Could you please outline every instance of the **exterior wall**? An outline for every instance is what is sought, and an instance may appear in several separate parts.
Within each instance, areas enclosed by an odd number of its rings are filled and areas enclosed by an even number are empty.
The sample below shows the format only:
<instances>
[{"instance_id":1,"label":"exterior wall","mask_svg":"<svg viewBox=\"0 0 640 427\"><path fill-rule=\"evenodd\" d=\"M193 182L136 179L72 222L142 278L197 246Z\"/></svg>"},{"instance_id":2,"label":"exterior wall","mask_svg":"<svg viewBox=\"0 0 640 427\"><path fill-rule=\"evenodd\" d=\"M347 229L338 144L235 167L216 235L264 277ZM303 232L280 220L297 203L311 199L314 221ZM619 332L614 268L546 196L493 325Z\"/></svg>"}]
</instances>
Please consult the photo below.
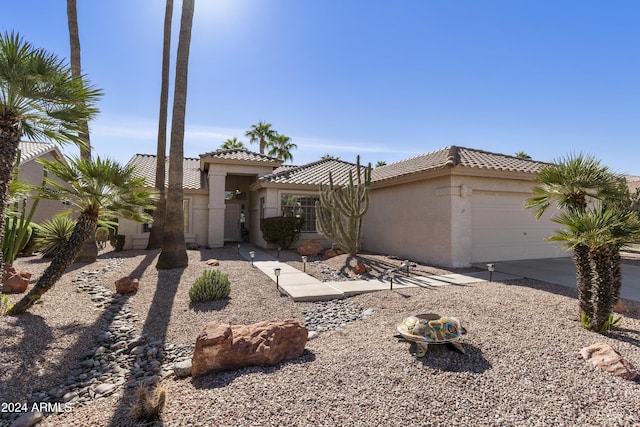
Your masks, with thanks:
<instances>
[{"instance_id":1,"label":"exterior wall","mask_svg":"<svg viewBox=\"0 0 640 427\"><path fill-rule=\"evenodd\" d=\"M185 239L188 246L190 245L207 246L208 224L208 210L207 206L208 202L208 197L206 193L201 194L185 191L184 198L189 201L189 216L188 220L189 226L189 231L185 233ZM147 245L149 237L149 232L143 232L143 224L122 218L119 219L118 234L125 235L125 240L124 249L145 249Z\"/></svg>"},{"instance_id":2,"label":"exterior wall","mask_svg":"<svg viewBox=\"0 0 640 427\"><path fill-rule=\"evenodd\" d=\"M363 219L362 246L363 250L395 255L401 258L441 265L453 265L452 255L450 185L448 176L379 188L373 187L370 191L370 207Z\"/></svg>"},{"instance_id":3,"label":"exterior wall","mask_svg":"<svg viewBox=\"0 0 640 427\"><path fill-rule=\"evenodd\" d=\"M61 212L65 211L69 211L71 207L64 205L60 200L51 200L42 199L38 204L31 222L39 224ZM33 159L20 165L19 180L35 185L41 185L44 173L44 169L42 164ZM52 152L48 152L39 158L50 160L54 159ZM27 202L27 214L33 204L33 200L29 199Z\"/></svg>"}]
</instances>

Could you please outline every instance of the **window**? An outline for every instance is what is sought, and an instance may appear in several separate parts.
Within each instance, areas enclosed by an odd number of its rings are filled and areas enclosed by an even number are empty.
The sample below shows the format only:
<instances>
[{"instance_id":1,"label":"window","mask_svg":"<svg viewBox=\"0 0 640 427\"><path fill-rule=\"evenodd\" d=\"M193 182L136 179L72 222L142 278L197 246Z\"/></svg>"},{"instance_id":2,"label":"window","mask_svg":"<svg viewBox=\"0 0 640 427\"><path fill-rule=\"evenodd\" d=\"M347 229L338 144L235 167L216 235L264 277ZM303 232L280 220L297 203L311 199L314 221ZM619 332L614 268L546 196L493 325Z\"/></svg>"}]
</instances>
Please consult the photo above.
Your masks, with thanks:
<instances>
[{"instance_id":1,"label":"window","mask_svg":"<svg viewBox=\"0 0 640 427\"><path fill-rule=\"evenodd\" d=\"M287 217L293 216L303 218L305 221L301 232L316 232L316 226L315 221L316 217L315 212L315 205L319 198L318 196L295 195L287 194L283 194L281 197L281 215Z\"/></svg>"}]
</instances>

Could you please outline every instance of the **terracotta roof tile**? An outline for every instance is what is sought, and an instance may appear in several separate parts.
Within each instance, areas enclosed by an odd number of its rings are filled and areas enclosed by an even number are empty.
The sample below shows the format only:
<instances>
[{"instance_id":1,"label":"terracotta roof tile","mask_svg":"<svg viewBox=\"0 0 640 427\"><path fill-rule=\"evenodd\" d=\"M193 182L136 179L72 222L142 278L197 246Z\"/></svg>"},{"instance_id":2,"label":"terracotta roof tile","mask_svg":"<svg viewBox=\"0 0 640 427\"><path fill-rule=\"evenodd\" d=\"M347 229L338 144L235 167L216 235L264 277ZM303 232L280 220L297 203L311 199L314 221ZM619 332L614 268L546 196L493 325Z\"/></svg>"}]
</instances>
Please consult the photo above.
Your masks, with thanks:
<instances>
[{"instance_id":1,"label":"terracotta roof tile","mask_svg":"<svg viewBox=\"0 0 640 427\"><path fill-rule=\"evenodd\" d=\"M461 147L452 146L387 165L375 168L372 173L372 182L381 181L395 177L413 174L420 172L459 165L476 168L534 173L538 171L545 163L537 161L518 158L518 157Z\"/></svg>"},{"instance_id":2,"label":"terracotta roof tile","mask_svg":"<svg viewBox=\"0 0 640 427\"><path fill-rule=\"evenodd\" d=\"M263 154L257 153L244 149L228 149L226 150L218 150L206 153L200 155L200 157L210 157L222 159L233 160L239 160L258 161L270 163L282 163L282 160L269 156Z\"/></svg>"},{"instance_id":3,"label":"terracotta roof tile","mask_svg":"<svg viewBox=\"0 0 640 427\"><path fill-rule=\"evenodd\" d=\"M290 168L282 167L271 173L260 178L260 182L280 183L285 184L328 185L329 181L328 176L331 171L333 180L336 185L344 185L348 183L349 177L349 171L356 172L356 164L334 159L325 159L301 166Z\"/></svg>"},{"instance_id":4,"label":"terracotta roof tile","mask_svg":"<svg viewBox=\"0 0 640 427\"><path fill-rule=\"evenodd\" d=\"M157 156L144 154L136 154L127 164L135 167L136 176L140 176L145 178L145 183L151 187L155 186L155 179ZM200 171L200 163L199 159L191 158L185 158L183 164L183 187L189 189L201 189L207 187L204 173ZM166 157L166 168L165 187L168 183L169 157Z\"/></svg>"},{"instance_id":5,"label":"terracotta roof tile","mask_svg":"<svg viewBox=\"0 0 640 427\"><path fill-rule=\"evenodd\" d=\"M21 153L21 157L20 159L21 163L25 163L45 154L52 151L57 151L57 147L54 143L44 142L20 141L19 144L19 149Z\"/></svg>"}]
</instances>

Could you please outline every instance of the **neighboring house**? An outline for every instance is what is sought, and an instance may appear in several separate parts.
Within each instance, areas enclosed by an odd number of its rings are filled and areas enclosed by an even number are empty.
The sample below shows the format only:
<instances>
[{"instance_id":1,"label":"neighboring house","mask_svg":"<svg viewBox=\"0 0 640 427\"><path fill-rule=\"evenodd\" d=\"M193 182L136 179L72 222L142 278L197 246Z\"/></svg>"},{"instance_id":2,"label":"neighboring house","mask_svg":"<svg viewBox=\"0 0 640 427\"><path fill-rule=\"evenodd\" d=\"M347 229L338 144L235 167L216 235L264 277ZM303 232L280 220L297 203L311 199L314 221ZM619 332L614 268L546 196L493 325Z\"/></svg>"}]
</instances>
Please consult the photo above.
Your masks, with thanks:
<instances>
[{"instance_id":1,"label":"neighboring house","mask_svg":"<svg viewBox=\"0 0 640 427\"><path fill-rule=\"evenodd\" d=\"M55 159L65 161L61 152L55 144L43 142L32 142L22 141L19 143L20 157L19 180L34 185L41 185L43 180L44 169L42 164L38 162L38 159L44 159L51 160ZM62 211L68 211L70 207L64 205L60 200L50 200L42 199L39 203L32 219L32 222L39 224ZM28 200L27 205L27 212L28 212L34 200Z\"/></svg>"},{"instance_id":2,"label":"neighboring house","mask_svg":"<svg viewBox=\"0 0 640 427\"><path fill-rule=\"evenodd\" d=\"M362 246L364 250L395 255L399 257L451 267L464 267L475 263L502 260L561 257L568 254L545 240L558 226L549 219L550 213L537 221L532 211L525 210L523 206L533 187L536 173L544 163L479 150L453 146L373 169L370 193L370 207L363 221ZM284 215L296 215L305 218L305 226L299 244L306 240L314 239L330 245L315 229L315 204L320 184L328 185L328 175L331 171L336 186L348 183L349 171L355 171L355 164L335 159L320 160L301 166L284 166L280 160L243 149L230 149L202 154L199 159L192 158L184 159L184 186L185 234L189 244L219 248L227 242L249 241L260 247L266 247L259 225L262 218ZM125 248L145 248L147 243L149 226L121 220L119 233L126 235ZM150 186L154 185L156 156L138 154L129 161Z\"/></svg>"}]
</instances>

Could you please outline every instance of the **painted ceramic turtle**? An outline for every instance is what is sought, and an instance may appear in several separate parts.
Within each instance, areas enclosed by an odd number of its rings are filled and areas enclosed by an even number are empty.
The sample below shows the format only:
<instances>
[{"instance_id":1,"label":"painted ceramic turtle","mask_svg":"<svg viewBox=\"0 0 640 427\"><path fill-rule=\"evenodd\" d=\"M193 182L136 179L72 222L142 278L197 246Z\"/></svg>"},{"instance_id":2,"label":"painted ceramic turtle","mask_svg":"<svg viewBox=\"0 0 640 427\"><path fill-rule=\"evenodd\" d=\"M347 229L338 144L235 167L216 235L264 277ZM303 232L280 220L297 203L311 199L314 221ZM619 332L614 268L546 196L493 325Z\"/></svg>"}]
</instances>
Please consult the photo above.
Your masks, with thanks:
<instances>
[{"instance_id":1,"label":"painted ceramic turtle","mask_svg":"<svg viewBox=\"0 0 640 427\"><path fill-rule=\"evenodd\" d=\"M406 318L402 324L398 325L397 330L400 338L417 344L416 357L424 357L427 351L428 344L445 344L452 349L464 353L461 343L458 342L466 331L459 320L453 317L445 317L438 314L430 313L426 314L420 314Z\"/></svg>"}]
</instances>

